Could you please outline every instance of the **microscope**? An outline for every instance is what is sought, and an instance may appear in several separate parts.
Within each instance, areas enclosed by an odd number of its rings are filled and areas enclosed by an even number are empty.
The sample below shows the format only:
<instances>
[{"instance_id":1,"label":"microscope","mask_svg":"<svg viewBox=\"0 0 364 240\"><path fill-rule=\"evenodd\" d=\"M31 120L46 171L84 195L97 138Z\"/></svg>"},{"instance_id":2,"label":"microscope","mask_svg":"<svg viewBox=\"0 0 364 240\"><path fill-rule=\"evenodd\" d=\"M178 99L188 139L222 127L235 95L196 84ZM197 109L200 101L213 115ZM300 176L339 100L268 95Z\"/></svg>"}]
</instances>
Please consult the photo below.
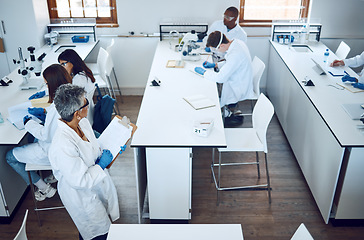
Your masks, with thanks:
<instances>
[{"instance_id":1,"label":"microscope","mask_svg":"<svg viewBox=\"0 0 364 240\"><path fill-rule=\"evenodd\" d=\"M29 89L39 89L43 86L44 82L44 80L40 77L42 69L43 60L46 55L46 53L41 54L36 60L34 53L35 47L31 46L26 49L30 52L30 57L31 61L30 65L26 67L24 62L27 62L27 59L24 59L21 46L18 48L19 60L17 60L13 59L14 64L19 64L20 66L17 73L23 76L23 82L19 85L20 89L24 90ZM31 78L31 72L35 72L34 73L36 77L35 78Z\"/></svg>"},{"instance_id":2,"label":"microscope","mask_svg":"<svg viewBox=\"0 0 364 240\"><path fill-rule=\"evenodd\" d=\"M197 43L198 37L194 30L190 32L192 33L187 33L183 38L181 41L181 44L183 44L182 51L182 55L181 59L183 60L190 61L198 61L202 58L201 57L199 53L195 53L191 52L195 49L197 49L200 47Z\"/></svg>"}]
</instances>

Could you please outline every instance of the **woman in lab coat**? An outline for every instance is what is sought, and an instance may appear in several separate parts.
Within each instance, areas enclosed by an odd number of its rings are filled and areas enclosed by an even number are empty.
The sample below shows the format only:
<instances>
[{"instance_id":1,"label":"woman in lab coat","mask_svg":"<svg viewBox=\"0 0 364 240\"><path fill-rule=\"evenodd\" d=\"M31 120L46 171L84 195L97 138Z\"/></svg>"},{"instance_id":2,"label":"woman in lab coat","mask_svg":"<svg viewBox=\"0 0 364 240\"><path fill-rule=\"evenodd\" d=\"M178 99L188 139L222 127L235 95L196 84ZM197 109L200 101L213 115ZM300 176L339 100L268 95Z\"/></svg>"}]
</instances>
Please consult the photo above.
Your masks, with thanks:
<instances>
[{"instance_id":1,"label":"woman in lab coat","mask_svg":"<svg viewBox=\"0 0 364 240\"><path fill-rule=\"evenodd\" d=\"M49 151L49 157L54 176L58 179L58 190L62 201L80 233L80 239L106 239L111 222L119 218L119 208L116 190L108 171L104 169L112 160L113 158L110 152L101 149L94 135L90 124L86 118L88 109L88 102L85 96L85 90L77 85L67 84L62 86L57 90L55 100L55 106L61 117L58 121L59 126L56 133Z\"/></svg>"},{"instance_id":2,"label":"woman in lab coat","mask_svg":"<svg viewBox=\"0 0 364 240\"><path fill-rule=\"evenodd\" d=\"M223 83L220 104L221 108L227 105L234 105L243 100L248 99L254 96L253 87L253 73L250 53L245 43L237 39L229 40L225 35L218 31L210 33L206 46L214 48L218 51L226 53L225 57L226 61L225 65L222 67L218 73L211 71L207 71L200 67L195 67L196 72L204 75L205 79L219 83ZM206 68L214 68L216 64L212 63L206 62L202 65Z\"/></svg>"},{"instance_id":3,"label":"woman in lab coat","mask_svg":"<svg viewBox=\"0 0 364 240\"><path fill-rule=\"evenodd\" d=\"M10 166L20 175L29 186L29 179L25 167L26 163L45 165L49 165L48 155L48 151L57 127L57 120L59 116L54 106L53 101L56 89L63 84L70 83L72 80L67 72L63 67L58 64L54 64L46 68L43 72L43 76L46 83L47 83L49 95L49 103L53 103L46 109L47 113L45 119L44 125L41 124L34 118L26 116L24 121L25 129L37 139L34 143L30 143L13 149L6 154L6 159ZM42 201L46 198L53 197L56 191L51 185L44 182L36 172L32 171L30 173L34 184L38 189L35 195L36 201ZM39 110L43 111L45 110L39 107Z\"/></svg>"},{"instance_id":4,"label":"woman in lab coat","mask_svg":"<svg viewBox=\"0 0 364 240\"><path fill-rule=\"evenodd\" d=\"M338 66L358 67L363 66L364 64L364 50L361 54L349 59L339 60L335 60L331 63L331 67ZM359 75L359 79L357 79L353 77L348 76L344 76L342 79L344 82L347 81L353 82L353 86L359 88L364 89L364 66L363 68Z\"/></svg>"},{"instance_id":5,"label":"woman in lab coat","mask_svg":"<svg viewBox=\"0 0 364 240\"><path fill-rule=\"evenodd\" d=\"M67 71L71 75L72 79L72 83L79 86L84 87L87 93L87 97L90 104L89 111L87 118L90 122L92 126L93 122L93 116L94 106L93 97L95 89L95 79L91 70L87 66L78 54L77 52L72 49L67 49L61 53L58 57L58 61Z\"/></svg>"}]
</instances>

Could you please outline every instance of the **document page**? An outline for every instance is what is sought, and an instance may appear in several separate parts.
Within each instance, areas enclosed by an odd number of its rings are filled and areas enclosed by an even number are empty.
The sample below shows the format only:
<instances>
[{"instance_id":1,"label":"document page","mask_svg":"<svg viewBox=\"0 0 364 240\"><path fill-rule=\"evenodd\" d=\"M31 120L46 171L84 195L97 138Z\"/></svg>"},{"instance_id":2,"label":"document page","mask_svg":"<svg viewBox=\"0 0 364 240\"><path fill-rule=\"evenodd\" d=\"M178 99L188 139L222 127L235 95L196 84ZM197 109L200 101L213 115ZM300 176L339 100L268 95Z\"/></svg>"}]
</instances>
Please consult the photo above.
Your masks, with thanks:
<instances>
[{"instance_id":1,"label":"document page","mask_svg":"<svg viewBox=\"0 0 364 240\"><path fill-rule=\"evenodd\" d=\"M20 130L24 129L23 119L26 115L30 115L28 112L28 108L31 108L32 106L30 101L27 101L27 102L16 105L8 108L8 111L9 115L8 120L16 127Z\"/></svg>"},{"instance_id":2,"label":"document page","mask_svg":"<svg viewBox=\"0 0 364 240\"><path fill-rule=\"evenodd\" d=\"M184 100L190 104L193 108L197 110L205 108L214 107L215 105L212 100L203 95L199 94L197 95L195 95L183 98Z\"/></svg>"}]
</instances>

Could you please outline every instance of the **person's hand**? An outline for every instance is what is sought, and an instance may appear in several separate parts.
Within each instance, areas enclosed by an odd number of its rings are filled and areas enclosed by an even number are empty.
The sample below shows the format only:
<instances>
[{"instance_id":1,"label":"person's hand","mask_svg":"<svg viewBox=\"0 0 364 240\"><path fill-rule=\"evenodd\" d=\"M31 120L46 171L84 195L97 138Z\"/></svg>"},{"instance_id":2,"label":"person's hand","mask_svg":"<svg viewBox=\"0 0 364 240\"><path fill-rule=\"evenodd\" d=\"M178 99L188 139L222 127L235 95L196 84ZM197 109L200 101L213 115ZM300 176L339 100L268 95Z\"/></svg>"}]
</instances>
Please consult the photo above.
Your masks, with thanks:
<instances>
[{"instance_id":1,"label":"person's hand","mask_svg":"<svg viewBox=\"0 0 364 240\"><path fill-rule=\"evenodd\" d=\"M25 117L24 115L23 122L25 126L27 122L32 119L32 117L28 115L26 115Z\"/></svg>"},{"instance_id":2,"label":"person's hand","mask_svg":"<svg viewBox=\"0 0 364 240\"><path fill-rule=\"evenodd\" d=\"M210 47L205 47L205 51L207 52L211 52L211 51Z\"/></svg>"},{"instance_id":3,"label":"person's hand","mask_svg":"<svg viewBox=\"0 0 364 240\"><path fill-rule=\"evenodd\" d=\"M354 88L358 88L364 90L364 84L356 82L357 83L352 83L352 85Z\"/></svg>"},{"instance_id":4,"label":"person's hand","mask_svg":"<svg viewBox=\"0 0 364 240\"><path fill-rule=\"evenodd\" d=\"M44 92L46 91L39 91L41 92L37 92L29 97L29 100L36 99L44 97L46 93Z\"/></svg>"},{"instance_id":5,"label":"person's hand","mask_svg":"<svg viewBox=\"0 0 364 240\"><path fill-rule=\"evenodd\" d=\"M208 68L215 68L216 66L216 64L215 63L211 63L211 62L206 61L203 63L203 67Z\"/></svg>"},{"instance_id":6,"label":"person's hand","mask_svg":"<svg viewBox=\"0 0 364 240\"><path fill-rule=\"evenodd\" d=\"M353 83L357 82L357 79L348 75L346 75L342 77L342 82L349 82L347 81L351 82L355 82Z\"/></svg>"},{"instance_id":7,"label":"person's hand","mask_svg":"<svg viewBox=\"0 0 364 240\"><path fill-rule=\"evenodd\" d=\"M28 113L33 115L38 118L42 121L44 122L46 117L45 109L43 108L28 108Z\"/></svg>"},{"instance_id":8,"label":"person's hand","mask_svg":"<svg viewBox=\"0 0 364 240\"><path fill-rule=\"evenodd\" d=\"M344 66L345 65L343 61L344 60L334 60L330 65L331 67L340 66Z\"/></svg>"},{"instance_id":9,"label":"person's hand","mask_svg":"<svg viewBox=\"0 0 364 240\"><path fill-rule=\"evenodd\" d=\"M104 148L102 155L97 159L95 163L99 165L102 169L104 169L112 162L113 158L112 154L109 150L105 149Z\"/></svg>"},{"instance_id":10,"label":"person's hand","mask_svg":"<svg viewBox=\"0 0 364 240\"><path fill-rule=\"evenodd\" d=\"M195 67L194 71L195 69L195 73L196 72L201 75L205 75L203 74L207 71L206 70L200 67Z\"/></svg>"},{"instance_id":11,"label":"person's hand","mask_svg":"<svg viewBox=\"0 0 364 240\"><path fill-rule=\"evenodd\" d=\"M120 156L123 152L124 152L127 146L125 144L123 147L122 145L119 153Z\"/></svg>"}]
</instances>

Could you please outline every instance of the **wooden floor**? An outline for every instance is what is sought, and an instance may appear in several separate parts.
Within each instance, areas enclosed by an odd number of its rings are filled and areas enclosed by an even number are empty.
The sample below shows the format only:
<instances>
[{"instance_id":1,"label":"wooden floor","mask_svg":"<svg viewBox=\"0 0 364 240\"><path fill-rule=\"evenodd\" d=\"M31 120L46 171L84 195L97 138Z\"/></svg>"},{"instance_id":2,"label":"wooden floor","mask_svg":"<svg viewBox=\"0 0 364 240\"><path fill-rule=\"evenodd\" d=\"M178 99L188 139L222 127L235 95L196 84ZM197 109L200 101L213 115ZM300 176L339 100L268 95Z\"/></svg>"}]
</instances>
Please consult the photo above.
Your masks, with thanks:
<instances>
[{"instance_id":1,"label":"wooden floor","mask_svg":"<svg viewBox=\"0 0 364 240\"><path fill-rule=\"evenodd\" d=\"M220 193L221 204L216 207L216 190L214 185L211 181L210 165L211 157L211 149L203 148L194 149L193 170L193 182L192 215L191 224L204 223L237 223L242 225L244 240L266 240L270 239L285 240L290 239L298 226L303 222L311 233L314 239L364 239L364 227L335 227L330 223L326 225L323 220L279 124L276 117L274 116L268 130L268 145L269 153L268 158L272 189L272 202L269 206L267 191L230 191ZM21 224L26 209L30 210L27 223L27 233L29 239L78 239L78 232L65 209L60 210L44 211L40 213L42 227L38 226L36 215L33 210L33 203L29 192L21 205L11 224L0 224L0 239L13 239ZM137 223L137 210L133 150L128 148L126 152L118 159L110 170L113 179L118 191L121 217L115 222L124 224ZM230 168L223 171L224 177L221 184L239 184L239 179L255 182L256 168L252 166L241 169L237 167ZM136 121L142 97L123 97L124 102L119 104L122 114L130 117L132 122ZM256 155L226 155L224 159L253 159ZM60 204L59 200L58 196L44 201L42 205ZM250 127L251 123L250 117L246 117L242 127ZM263 170L261 181L265 181L265 175ZM242 104L242 109L246 106ZM143 222L148 223L148 219Z\"/></svg>"}]
</instances>

